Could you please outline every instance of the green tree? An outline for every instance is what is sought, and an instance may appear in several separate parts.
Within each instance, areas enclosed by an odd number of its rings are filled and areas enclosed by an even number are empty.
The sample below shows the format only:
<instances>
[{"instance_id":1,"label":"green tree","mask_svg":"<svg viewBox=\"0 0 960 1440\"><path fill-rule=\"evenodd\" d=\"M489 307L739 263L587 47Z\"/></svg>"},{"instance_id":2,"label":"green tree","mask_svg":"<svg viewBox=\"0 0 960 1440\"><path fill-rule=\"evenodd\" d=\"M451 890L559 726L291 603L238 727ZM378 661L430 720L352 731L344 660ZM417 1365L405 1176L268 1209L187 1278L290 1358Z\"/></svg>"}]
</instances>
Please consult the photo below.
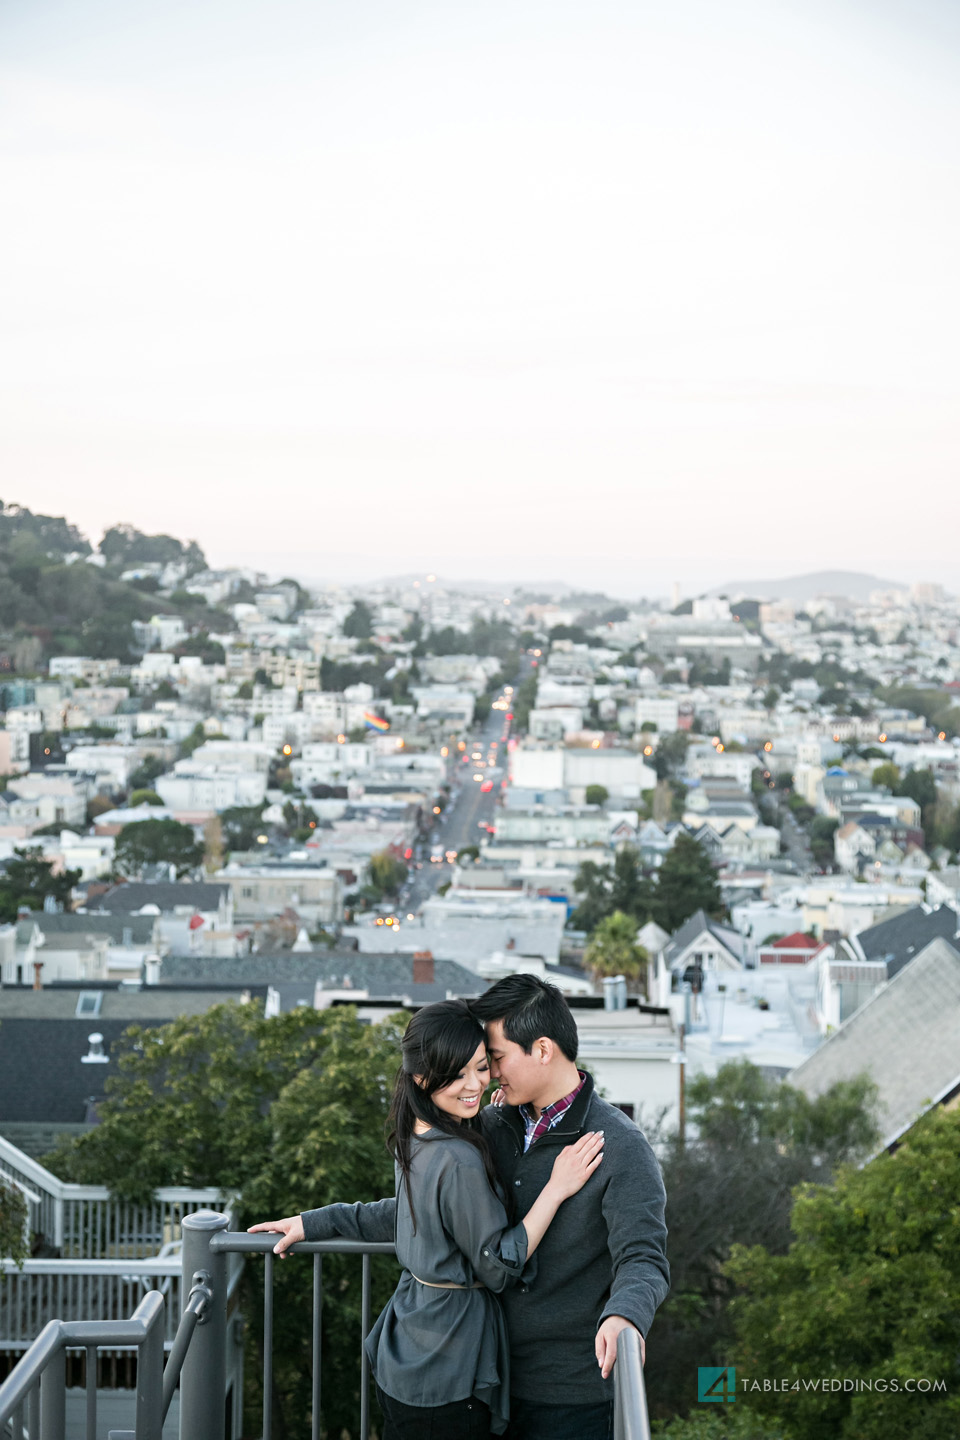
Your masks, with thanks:
<instances>
[{"instance_id":1,"label":"green tree","mask_svg":"<svg viewBox=\"0 0 960 1440\"><path fill-rule=\"evenodd\" d=\"M263 828L261 816L265 805L244 807L230 807L221 812L222 842L228 851L247 851L253 849L257 842L256 836L262 832Z\"/></svg>"},{"instance_id":2,"label":"green tree","mask_svg":"<svg viewBox=\"0 0 960 1440\"><path fill-rule=\"evenodd\" d=\"M705 850L693 837L681 832L666 856L658 872L651 910L653 920L671 933L699 909L718 917L724 909L715 871Z\"/></svg>"},{"instance_id":3,"label":"green tree","mask_svg":"<svg viewBox=\"0 0 960 1440\"><path fill-rule=\"evenodd\" d=\"M147 788L139 788L132 791L129 797L128 805L133 808L143 805L159 806L163 804L161 797L153 789Z\"/></svg>"},{"instance_id":4,"label":"green tree","mask_svg":"<svg viewBox=\"0 0 960 1440\"><path fill-rule=\"evenodd\" d=\"M230 1003L157 1029L129 1029L116 1051L117 1063L96 1128L75 1141L63 1141L47 1162L61 1178L87 1183L110 1183L121 1198L143 1203L159 1185L214 1186L236 1196L236 1227L337 1201L370 1200L393 1193L393 1167L383 1141L388 1098L397 1068L401 1027L395 1019L372 1025L359 1023L354 1008L302 1009L269 1020L255 1007ZM310 1432L310 1358L312 1265L295 1259L275 1270L275 1432L290 1440L306 1440ZM358 1262L344 1257L325 1257L323 1330L324 1432L355 1435L360 1393L355 1341L361 1320ZM247 1264L244 1273L244 1311L250 1318L247 1367L255 1388L262 1371L262 1265ZM374 1308L382 1307L399 1274L393 1260L374 1261Z\"/></svg>"},{"instance_id":5,"label":"green tree","mask_svg":"<svg viewBox=\"0 0 960 1440\"><path fill-rule=\"evenodd\" d=\"M21 1191L0 1175L0 1277L2 1277L5 1259L10 1259L20 1268L27 1254L27 1247L25 1242L28 1213L27 1203Z\"/></svg>"},{"instance_id":6,"label":"green tree","mask_svg":"<svg viewBox=\"0 0 960 1440\"><path fill-rule=\"evenodd\" d=\"M208 738L202 723L198 722L179 745L179 758L189 758Z\"/></svg>"},{"instance_id":7,"label":"green tree","mask_svg":"<svg viewBox=\"0 0 960 1440\"><path fill-rule=\"evenodd\" d=\"M862 1160L876 1144L875 1089L866 1077L836 1085L813 1101L796 1088L769 1078L747 1061L725 1063L714 1078L701 1074L687 1084L686 1096L691 1125L685 1138L675 1133L663 1139L660 1148L667 1194L672 1290L657 1319L657 1363L647 1374L652 1410L664 1416L695 1403L697 1365L742 1362L734 1346L731 1304L737 1287L723 1268L736 1243L762 1244L769 1253L785 1254L790 1244L790 1212L794 1187L806 1181L828 1181L842 1165Z\"/></svg>"},{"instance_id":8,"label":"green tree","mask_svg":"<svg viewBox=\"0 0 960 1440\"><path fill-rule=\"evenodd\" d=\"M873 785L895 792L900 780L900 771L898 766L890 761L874 767L871 778Z\"/></svg>"},{"instance_id":9,"label":"green tree","mask_svg":"<svg viewBox=\"0 0 960 1440\"><path fill-rule=\"evenodd\" d=\"M896 795L912 798L921 806L921 824L925 831L931 827L931 820L938 798L935 777L930 769L915 769L907 772L901 780L895 791Z\"/></svg>"},{"instance_id":10,"label":"green tree","mask_svg":"<svg viewBox=\"0 0 960 1440\"><path fill-rule=\"evenodd\" d=\"M49 896L63 909L69 910L73 888L81 878L81 870L68 870L58 874L53 874L53 863L44 859L40 848L16 848L13 858L5 862L0 873L0 922L15 922L19 907L24 905L35 911L43 909L45 899Z\"/></svg>"},{"instance_id":11,"label":"green tree","mask_svg":"<svg viewBox=\"0 0 960 1440\"><path fill-rule=\"evenodd\" d=\"M599 866L594 862L584 862L580 867L574 881L574 889L584 897L571 916L570 923L576 928L592 932L602 920L618 911L631 916L640 923L649 917L653 902L653 890L650 882L640 869L638 852L633 847L624 846L617 852L612 866Z\"/></svg>"},{"instance_id":12,"label":"green tree","mask_svg":"<svg viewBox=\"0 0 960 1440\"><path fill-rule=\"evenodd\" d=\"M765 1422L761 1417L737 1404L731 1407L712 1404L685 1417L677 1417L666 1422L654 1422L653 1433L657 1440L785 1440L785 1432L776 1421Z\"/></svg>"},{"instance_id":13,"label":"green tree","mask_svg":"<svg viewBox=\"0 0 960 1440\"><path fill-rule=\"evenodd\" d=\"M128 823L123 827L116 839L115 864L118 871L130 878L139 877L146 865L163 863L174 866L177 878L181 878L197 868L203 861L203 847L196 841L192 827L171 819L153 819Z\"/></svg>"},{"instance_id":14,"label":"green tree","mask_svg":"<svg viewBox=\"0 0 960 1440\"><path fill-rule=\"evenodd\" d=\"M623 974L627 980L636 981L645 975L648 955L644 947L637 943L637 922L635 918L620 911L615 911L596 926L585 949L584 964L596 978Z\"/></svg>"},{"instance_id":15,"label":"green tree","mask_svg":"<svg viewBox=\"0 0 960 1440\"><path fill-rule=\"evenodd\" d=\"M386 850L371 854L367 869L368 884L382 896L395 897L407 876L407 867L403 861Z\"/></svg>"},{"instance_id":16,"label":"green tree","mask_svg":"<svg viewBox=\"0 0 960 1440\"><path fill-rule=\"evenodd\" d=\"M815 816L811 821L807 832L812 856L814 861L823 868L834 860L834 837L839 822L835 819L825 816Z\"/></svg>"},{"instance_id":17,"label":"green tree","mask_svg":"<svg viewBox=\"0 0 960 1440\"><path fill-rule=\"evenodd\" d=\"M591 805L603 806L609 798L609 792L606 787L601 784L594 784L586 786L585 797L586 804Z\"/></svg>"},{"instance_id":18,"label":"green tree","mask_svg":"<svg viewBox=\"0 0 960 1440\"><path fill-rule=\"evenodd\" d=\"M677 731L660 738L656 751L652 759L652 764L658 779L666 779L676 774L683 765L685 760L688 741L687 732Z\"/></svg>"},{"instance_id":19,"label":"green tree","mask_svg":"<svg viewBox=\"0 0 960 1440\"><path fill-rule=\"evenodd\" d=\"M363 600L357 600L352 609L343 622L343 633L346 637L361 639L370 639L373 633L373 614L369 606Z\"/></svg>"},{"instance_id":20,"label":"green tree","mask_svg":"<svg viewBox=\"0 0 960 1440\"><path fill-rule=\"evenodd\" d=\"M151 788L152 784L166 769L166 765L163 759L153 756L146 756L131 774L130 781L132 791Z\"/></svg>"},{"instance_id":21,"label":"green tree","mask_svg":"<svg viewBox=\"0 0 960 1440\"><path fill-rule=\"evenodd\" d=\"M797 1197L791 1218L793 1242L787 1254L772 1254L760 1247L735 1247L724 1274L746 1292L732 1307L737 1335L737 1360L744 1370L801 1382L786 1411L782 1396L757 1394L749 1400L760 1414L788 1415L790 1440L935 1440L960 1433L960 1364L957 1347L957 1318L960 1313L960 1229L956 1203L960 1188L960 1112L935 1110L917 1123L894 1154L883 1153L864 1168L841 1171L834 1186L808 1185ZM855 1377L874 1382L874 1390L853 1393L831 1388L803 1389L803 1379ZM912 1376L944 1383L942 1391L892 1393L889 1386Z\"/></svg>"},{"instance_id":22,"label":"green tree","mask_svg":"<svg viewBox=\"0 0 960 1440\"><path fill-rule=\"evenodd\" d=\"M514 730L523 733L528 730L530 712L536 703L537 685L537 676L533 674L524 679L514 693L512 709L514 717Z\"/></svg>"},{"instance_id":23,"label":"green tree","mask_svg":"<svg viewBox=\"0 0 960 1440\"><path fill-rule=\"evenodd\" d=\"M581 863L574 879L574 890L582 898L571 914L569 923L575 928L590 933L614 909L611 897L611 870L609 866L601 866L591 860Z\"/></svg>"}]
</instances>

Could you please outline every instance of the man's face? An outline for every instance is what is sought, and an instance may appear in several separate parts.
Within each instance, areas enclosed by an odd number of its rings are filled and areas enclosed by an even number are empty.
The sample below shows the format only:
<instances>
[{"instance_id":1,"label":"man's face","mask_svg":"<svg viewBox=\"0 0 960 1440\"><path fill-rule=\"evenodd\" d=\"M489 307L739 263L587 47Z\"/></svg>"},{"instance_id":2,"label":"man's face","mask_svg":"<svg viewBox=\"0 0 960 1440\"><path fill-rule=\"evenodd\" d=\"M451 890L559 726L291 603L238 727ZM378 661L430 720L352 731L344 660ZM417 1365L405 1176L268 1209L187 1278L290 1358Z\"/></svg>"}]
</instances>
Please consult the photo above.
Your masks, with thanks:
<instances>
[{"instance_id":1,"label":"man's face","mask_svg":"<svg viewBox=\"0 0 960 1440\"><path fill-rule=\"evenodd\" d=\"M503 1090L505 1101L514 1106L536 1102L536 1098L544 1083L544 1070L538 1045L534 1044L530 1054L526 1054L520 1045L505 1038L502 1021L491 1021L486 1025L487 1046L490 1057L492 1079Z\"/></svg>"}]
</instances>

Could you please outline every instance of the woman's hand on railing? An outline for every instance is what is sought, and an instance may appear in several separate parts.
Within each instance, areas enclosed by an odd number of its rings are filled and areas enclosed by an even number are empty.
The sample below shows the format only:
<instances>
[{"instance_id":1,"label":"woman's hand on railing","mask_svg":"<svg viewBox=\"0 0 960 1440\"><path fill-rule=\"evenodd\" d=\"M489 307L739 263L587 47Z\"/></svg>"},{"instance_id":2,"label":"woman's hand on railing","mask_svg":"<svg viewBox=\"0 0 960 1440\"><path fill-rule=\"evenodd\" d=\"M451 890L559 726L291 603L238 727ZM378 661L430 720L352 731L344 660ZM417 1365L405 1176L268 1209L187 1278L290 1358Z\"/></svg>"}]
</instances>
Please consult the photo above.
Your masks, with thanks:
<instances>
[{"instance_id":1,"label":"woman's hand on railing","mask_svg":"<svg viewBox=\"0 0 960 1440\"><path fill-rule=\"evenodd\" d=\"M248 1233L271 1232L281 1232L281 1237L272 1252L281 1258L285 1258L285 1253L292 1245L305 1240L302 1216L298 1215L268 1222L264 1222L248 1227Z\"/></svg>"}]
</instances>

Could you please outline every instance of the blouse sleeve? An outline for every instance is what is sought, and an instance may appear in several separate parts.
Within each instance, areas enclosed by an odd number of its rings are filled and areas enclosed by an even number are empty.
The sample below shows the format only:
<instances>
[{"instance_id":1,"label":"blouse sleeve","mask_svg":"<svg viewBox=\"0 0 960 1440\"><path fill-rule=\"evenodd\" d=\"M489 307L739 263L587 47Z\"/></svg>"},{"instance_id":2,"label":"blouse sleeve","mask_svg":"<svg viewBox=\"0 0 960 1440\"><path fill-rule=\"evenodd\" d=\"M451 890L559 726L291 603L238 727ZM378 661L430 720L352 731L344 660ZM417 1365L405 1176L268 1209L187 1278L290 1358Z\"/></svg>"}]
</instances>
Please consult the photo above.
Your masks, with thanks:
<instances>
[{"instance_id":1,"label":"blouse sleeve","mask_svg":"<svg viewBox=\"0 0 960 1440\"><path fill-rule=\"evenodd\" d=\"M394 1242L396 1203L393 1197L370 1203L339 1203L304 1212L301 1216L306 1240L312 1242L341 1238L371 1242Z\"/></svg>"},{"instance_id":2,"label":"blouse sleeve","mask_svg":"<svg viewBox=\"0 0 960 1440\"><path fill-rule=\"evenodd\" d=\"M536 1276L536 1255L527 1258L527 1234L523 1224L509 1226L504 1206L491 1189L482 1165L458 1160L445 1171L439 1185L439 1206L444 1227L468 1262L480 1282L490 1290L499 1293L517 1282L530 1283Z\"/></svg>"}]
</instances>

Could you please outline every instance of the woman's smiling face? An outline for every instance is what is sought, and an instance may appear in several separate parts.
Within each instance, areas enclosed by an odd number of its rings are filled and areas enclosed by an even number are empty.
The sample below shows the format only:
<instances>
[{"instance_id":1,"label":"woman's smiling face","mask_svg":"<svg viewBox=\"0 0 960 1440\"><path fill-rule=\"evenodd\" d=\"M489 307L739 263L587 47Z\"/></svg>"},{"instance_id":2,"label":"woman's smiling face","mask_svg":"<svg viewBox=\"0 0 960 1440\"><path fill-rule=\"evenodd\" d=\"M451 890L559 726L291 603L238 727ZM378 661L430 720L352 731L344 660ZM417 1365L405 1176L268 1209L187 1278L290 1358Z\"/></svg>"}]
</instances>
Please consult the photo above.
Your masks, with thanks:
<instances>
[{"instance_id":1,"label":"woman's smiling face","mask_svg":"<svg viewBox=\"0 0 960 1440\"><path fill-rule=\"evenodd\" d=\"M459 1121L471 1118L478 1113L482 1096L490 1080L490 1070L485 1045L482 1041L456 1079L446 1086L433 1092L430 1097L437 1108Z\"/></svg>"}]
</instances>

